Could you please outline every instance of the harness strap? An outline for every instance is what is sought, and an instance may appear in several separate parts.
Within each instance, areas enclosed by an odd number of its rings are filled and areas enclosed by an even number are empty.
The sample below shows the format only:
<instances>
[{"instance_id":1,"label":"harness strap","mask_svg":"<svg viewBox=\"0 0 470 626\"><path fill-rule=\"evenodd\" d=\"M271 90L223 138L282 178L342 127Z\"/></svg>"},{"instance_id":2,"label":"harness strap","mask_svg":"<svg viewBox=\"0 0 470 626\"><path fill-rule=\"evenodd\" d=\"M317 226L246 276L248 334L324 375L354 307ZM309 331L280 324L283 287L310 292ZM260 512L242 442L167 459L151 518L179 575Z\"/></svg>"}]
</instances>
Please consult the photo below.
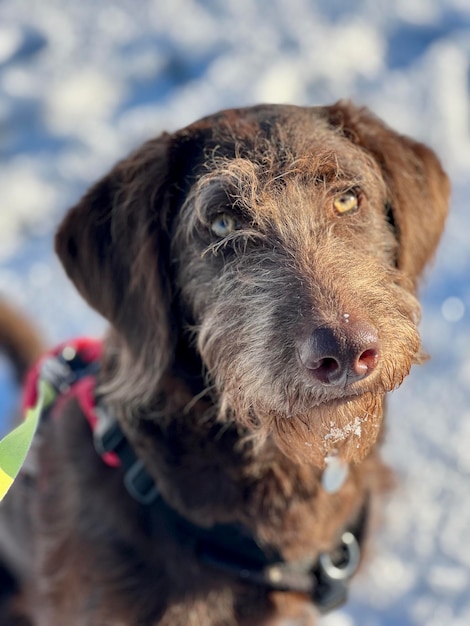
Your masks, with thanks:
<instances>
[{"instance_id":1,"label":"harness strap","mask_svg":"<svg viewBox=\"0 0 470 626\"><path fill-rule=\"evenodd\" d=\"M102 406L97 409L99 420L94 435L95 448L99 454L113 452L117 454L125 471L124 483L131 496L149 509L149 516L153 513L163 513L168 526L181 542L190 542L200 561L243 582L260 586L269 591L289 591L309 595L320 613L327 613L345 603L347 599L350 581L359 567L361 551L368 519L369 503L366 499L356 519L341 536L339 543L332 552L320 554L317 559L306 559L299 562L286 562L278 551L267 545L260 545L249 531L240 524L216 524L209 528L197 526L182 516L165 502L144 465L135 454L115 418Z\"/></svg>"},{"instance_id":2,"label":"harness strap","mask_svg":"<svg viewBox=\"0 0 470 626\"><path fill-rule=\"evenodd\" d=\"M366 516L366 505L361 511L355 523L343 534L337 547L330 553L321 553L317 559L307 559L297 562L286 562L279 553L268 546L261 546L249 532L239 524L215 525L208 529L197 527L180 516L163 502L159 505L167 507L166 516L170 523L173 531L182 540L192 539L195 551L200 561L217 570L224 572L245 583L257 585L269 591L296 592L310 596L320 613L327 613L345 603L348 595L350 580L357 570L360 560L360 547L359 538L363 533Z\"/></svg>"},{"instance_id":3,"label":"harness strap","mask_svg":"<svg viewBox=\"0 0 470 626\"><path fill-rule=\"evenodd\" d=\"M104 404L96 401L95 389L96 377L102 352L102 342L88 339L78 339L71 343L63 344L43 358L28 376L24 404L27 409L36 411L46 417L55 417L54 405L75 396L92 430L96 450L106 464L120 468L124 474L124 483L131 497L147 509L150 520L154 514L163 515L172 532L183 542L190 542L198 558L209 566L233 576L243 582L258 585L269 591L290 591L309 595L319 611L325 613L344 603L348 593L348 584L359 566L361 546L367 521L368 501L364 504L355 522L343 533L337 546L332 552L320 554L318 558L299 562L286 562L278 551L269 546L260 544L248 529L240 524L217 524L209 528L199 527L182 516L164 501L153 479L131 446L117 421ZM37 391L42 388L47 390L47 400Z\"/></svg>"},{"instance_id":4,"label":"harness strap","mask_svg":"<svg viewBox=\"0 0 470 626\"><path fill-rule=\"evenodd\" d=\"M153 479L147 471L143 463L135 453L124 434L119 424L104 405L98 405L95 409L96 422L93 431L94 446L98 454L104 459L112 455L118 460L119 465L124 472L124 483L127 490L134 500L143 505L149 505L160 500L160 493Z\"/></svg>"}]
</instances>

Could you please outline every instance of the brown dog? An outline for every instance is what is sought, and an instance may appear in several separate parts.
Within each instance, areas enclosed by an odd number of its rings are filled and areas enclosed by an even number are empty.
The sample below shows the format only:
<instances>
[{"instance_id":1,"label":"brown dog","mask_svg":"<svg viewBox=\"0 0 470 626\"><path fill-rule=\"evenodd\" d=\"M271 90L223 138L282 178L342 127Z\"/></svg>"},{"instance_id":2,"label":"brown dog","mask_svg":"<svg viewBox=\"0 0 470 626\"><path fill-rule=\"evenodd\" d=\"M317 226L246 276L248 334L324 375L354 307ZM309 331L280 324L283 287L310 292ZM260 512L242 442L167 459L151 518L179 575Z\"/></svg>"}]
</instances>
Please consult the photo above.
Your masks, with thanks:
<instances>
[{"instance_id":1,"label":"brown dog","mask_svg":"<svg viewBox=\"0 0 470 626\"><path fill-rule=\"evenodd\" d=\"M20 614L37 626L245 626L314 624L318 609L329 609L344 598L347 583L359 560L369 504L381 487L383 468L377 453L386 393L400 385L412 365L422 360L417 324L420 312L415 292L419 276L436 248L446 216L449 185L437 159L427 147L393 132L366 110L340 103L329 107L262 106L226 111L151 141L115 167L67 215L57 234L56 248L68 274L85 299L110 322L96 388L99 411L118 431L118 445L109 445L94 434L103 456L94 451L93 434L75 397L63 396L41 427L35 469L18 482L3 504L0 550L11 595L4 594L2 624L20 623ZM129 471L141 467L151 486L139 491L129 485ZM16 547L6 528L15 508L24 517L13 522ZM103 461L111 449L121 467L112 468Z\"/></svg>"}]
</instances>

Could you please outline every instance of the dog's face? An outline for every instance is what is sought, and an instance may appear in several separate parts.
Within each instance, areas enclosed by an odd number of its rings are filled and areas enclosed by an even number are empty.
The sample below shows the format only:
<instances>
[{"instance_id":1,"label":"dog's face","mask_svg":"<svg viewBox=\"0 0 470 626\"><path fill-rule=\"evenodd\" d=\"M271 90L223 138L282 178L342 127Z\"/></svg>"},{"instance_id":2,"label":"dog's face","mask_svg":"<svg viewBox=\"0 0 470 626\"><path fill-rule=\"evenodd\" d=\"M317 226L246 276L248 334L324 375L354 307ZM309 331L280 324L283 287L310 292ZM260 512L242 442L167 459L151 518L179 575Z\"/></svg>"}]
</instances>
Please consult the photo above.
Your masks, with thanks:
<instances>
[{"instance_id":1,"label":"dog's face","mask_svg":"<svg viewBox=\"0 0 470 626\"><path fill-rule=\"evenodd\" d=\"M197 369L222 418L236 421L263 439L270 435L287 454L322 466L326 455L336 452L349 461L360 461L374 443L380 431L384 394L398 386L420 356L419 307L414 295L416 281L437 243L446 213L448 184L437 160L427 148L395 134L368 113L343 103L331 107L307 109L271 106L224 112L173 134L159 138L116 167L67 217L57 236L57 250L69 274L88 301L111 321L128 345L132 369L155 394L166 377L185 371L185 360Z\"/></svg>"}]
</instances>

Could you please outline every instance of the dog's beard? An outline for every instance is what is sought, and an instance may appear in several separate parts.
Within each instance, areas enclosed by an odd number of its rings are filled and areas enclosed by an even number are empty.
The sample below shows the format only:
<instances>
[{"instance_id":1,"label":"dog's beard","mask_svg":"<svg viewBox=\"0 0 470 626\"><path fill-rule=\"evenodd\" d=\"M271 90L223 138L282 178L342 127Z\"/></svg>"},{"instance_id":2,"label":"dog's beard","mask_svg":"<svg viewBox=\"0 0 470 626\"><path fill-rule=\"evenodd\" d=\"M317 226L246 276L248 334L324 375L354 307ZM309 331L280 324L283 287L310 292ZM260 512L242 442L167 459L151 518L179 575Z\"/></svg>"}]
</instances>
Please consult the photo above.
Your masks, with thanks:
<instances>
[{"instance_id":1,"label":"dog's beard","mask_svg":"<svg viewBox=\"0 0 470 626\"><path fill-rule=\"evenodd\" d=\"M261 377L255 377L252 369L245 377L234 360L229 368L230 378L222 380L219 368L216 383L220 419L234 421L244 427L255 444L261 445L270 437L285 455L302 463L310 463L322 468L328 455L337 454L348 463L357 463L365 458L377 440L381 428L386 393L400 385L414 363L420 362L420 358L415 349L419 342L418 334L414 333L414 345L409 345L408 354L401 356L400 368L382 363L379 372L374 372L366 379L349 387L339 388L308 384L294 376L295 367L285 367L282 375L272 376L272 368L267 368L272 377L262 384Z\"/></svg>"},{"instance_id":2,"label":"dog's beard","mask_svg":"<svg viewBox=\"0 0 470 626\"><path fill-rule=\"evenodd\" d=\"M235 421L246 429L247 436L256 446L261 447L270 438L287 457L301 463L309 463L323 469L327 455L338 455L348 463L355 463L363 460L377 440L381 428L384 409L385 393L366 393L316 405L306 410L288 413L263 406L262 402L254 402L249 406L245 403L240 404L240 394L237 399L226 393L222 394L219 415L219 419Z\"/></svg>"},{"instance_id":3,"label":"dog's beard","mask_svg":"<svg viewBox=\"0 0 470 626\"><path fill-rule=\"evenodd\" d=\"M399 285L400 275L391 269L377 264L371 278L364 268L364 259L347 291L348 297L333 292L334 286L341 283L341 276L332 274L331 289L315 289L314 305L305 316L312 329L323 322L310 311L354 311L372 322L380 339L380 357L378 366L367 378L343 387L322 384L298 361L296 343L306 322L298 312L303 303L293 279L291 288L276 264L270 274L270 282L241 280L238 274L226 276L220 296L203 310L197 332L197 348L207 369L221 419L232 420L246 428L252 438L261 443L270 436L286 455L322 467L328 454L339 454L348 462L358 462L366 456L377 439L382 421L385 394L398 387L409 372L412 365L421 361L419 336L416 325L420 312L419 305L408 285ZM362 284L364 275L369 281L367 292Z\"/></svg>"},{"instance_id":4,"label":"dog's beard","mask_svg":"<svg viewBox=\"0 0 470 626\"><path fill-rule=\"evenodd\" d=\"M242 348L237 354L229 354L221 348L212 353L215 367L208 368L218 405L220 420L232 420L247 430L249 439L261 446L269 437L286 456L303 463L310 463L322 468L328 455L337 454L347 463L357 463L365 458L377 440L381 427L386 393L398 387L409 372L412 365L421 361L419 336L414 323L402 321L401 330L389 329L398 358L384 349L379 367L367 378L348 387L323 386L310 380L307 373L299 371L299 364L296 359L287 356L288 350L273 355L260 343L253 340L243 351L242 339L237 347ZM215 343L224 346L223 338L214 343L214 331L210 341L213 350ZM207 346L200 342L201 351L207 354ZM390 343L385 331L384 344Z\"/></svg>"},{"instance_id":5,"label":"dog's beard","mask_svg":"<svg viewBox=\"0 0 470 626\"><path fill-rule=\"evenodd\" d=\"M274 414L267 414L261 437L266 437L267 432L271 433L278 448L288 456L302 463L311 463L321 468L324 468L326 456L339 455L346 463L355 463L363 460L377 440L381 427L384 408L384 394L365 394L329 404L320 405L308 412L290 417L284 417Z\"/></svg>"}]
</instances>

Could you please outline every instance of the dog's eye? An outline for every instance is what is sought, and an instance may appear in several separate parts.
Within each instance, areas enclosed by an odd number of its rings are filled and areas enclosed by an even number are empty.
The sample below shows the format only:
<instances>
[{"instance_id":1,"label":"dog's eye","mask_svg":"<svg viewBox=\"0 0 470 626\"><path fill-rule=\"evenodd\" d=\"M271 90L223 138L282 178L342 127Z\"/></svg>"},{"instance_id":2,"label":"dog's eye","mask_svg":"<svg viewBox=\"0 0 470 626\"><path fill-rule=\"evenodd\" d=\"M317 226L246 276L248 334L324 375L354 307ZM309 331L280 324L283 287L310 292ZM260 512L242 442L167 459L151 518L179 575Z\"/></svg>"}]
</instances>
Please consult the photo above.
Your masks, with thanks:
<instances>
[{"instance_id":1,"label":"dog's eye","mask_svg":"<svg viewBox=\"0 0 470 626\"><path fill-rule=\"evenodd\" d=\"M343 215L349 213L355 212L359 207L359 193L353 190L348 191L343 193L335 198L333 204L335 210L338 215Z\"/></svg>"},{"instance_id":2,"label":"dog's eye","mask_svg":"<svg viewBox=\"0 0 470 626\"><path fill-rule=\"evenodd\" d=\"M234 217L227 213L221 213L212 221L211 226L212 232L219 237L226 237L238 228L238 225Z\"/></svg>"}]
</instances>

